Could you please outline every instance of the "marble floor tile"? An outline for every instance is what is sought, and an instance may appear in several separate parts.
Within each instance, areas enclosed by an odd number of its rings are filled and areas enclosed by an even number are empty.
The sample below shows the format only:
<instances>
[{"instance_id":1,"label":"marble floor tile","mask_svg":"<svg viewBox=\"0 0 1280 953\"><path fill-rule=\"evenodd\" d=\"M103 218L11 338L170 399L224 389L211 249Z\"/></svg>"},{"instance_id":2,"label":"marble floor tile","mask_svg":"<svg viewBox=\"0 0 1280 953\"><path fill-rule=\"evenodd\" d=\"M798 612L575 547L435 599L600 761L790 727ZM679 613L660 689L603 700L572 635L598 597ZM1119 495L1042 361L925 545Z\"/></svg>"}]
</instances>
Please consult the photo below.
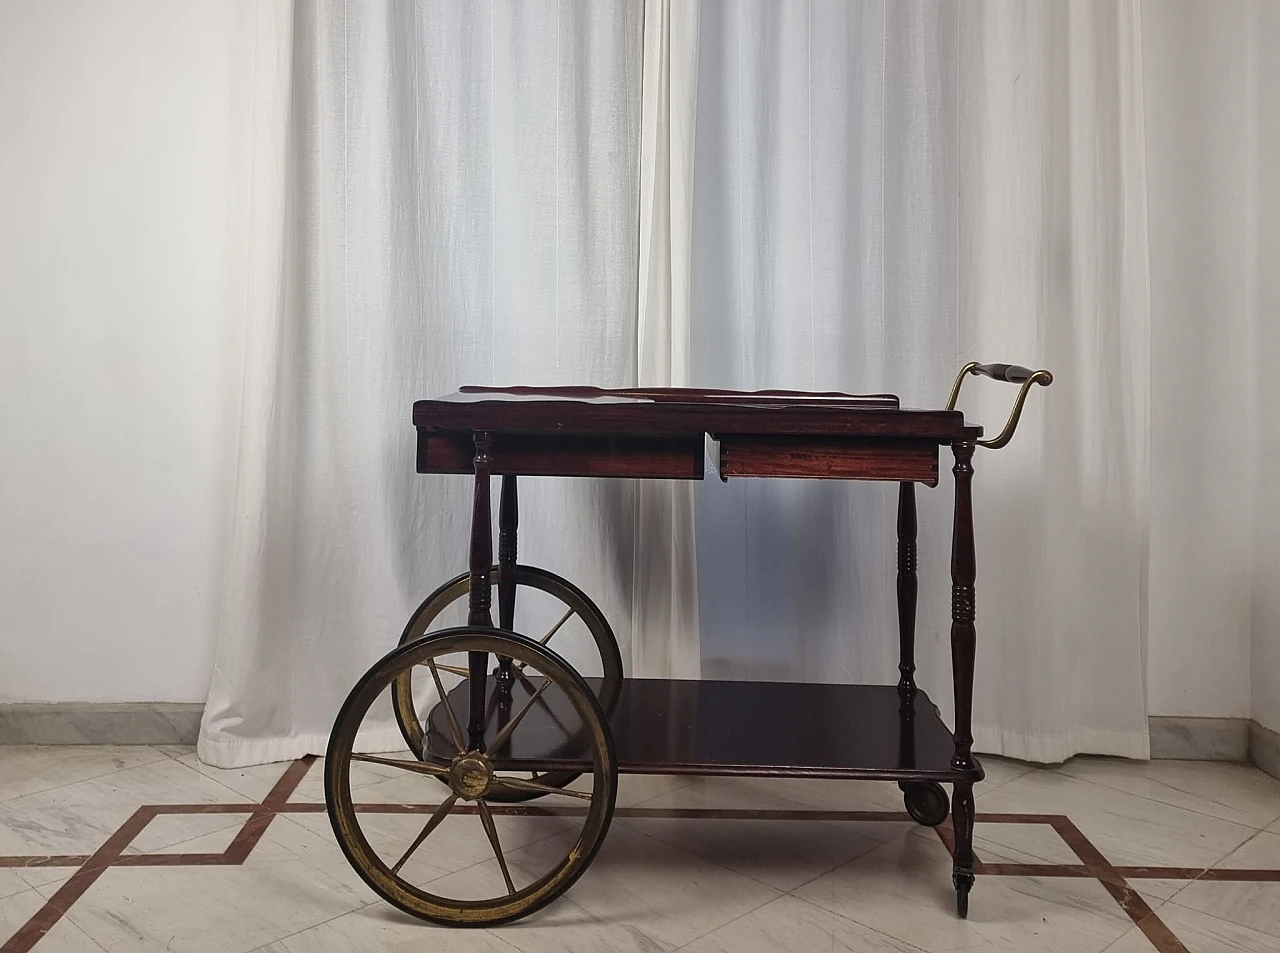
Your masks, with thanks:
<instances>
[{"instance_id":1,"label":"marble floor tile","mask_svg":"<svg viewBox=\"0 0 1280 953\"><path fill-rule=\"evenodd\" d=\"M545 911L555 922L568 915L580 931L597 931L602 926L630 935L648 937L650 949L680 947L781 895L780 891L623 827L612 827L586 874L565 895L586 917L560 910L560 900ZM557 836L506 854L515 878L518 868L527 881L533 872L544 872L567 853L569 839ZM454 891L475 887L500 888L496 863L489 861L431 885L431 890ZM498 935L524 951L556 949L554 933L546 936L529 932L548 921L531 921L526 929L502 929ZM647 948L633 944L622 948Z\"/></svg>"},{"instance_id":2,"label":"marble floor tile","mask_svg":"<svg viewBox=\"0 0 1280 953\"><path fill-rule=\"evenodd\" d=\"M19 876L17 870L10 868L0 868L0 900L30 890L32 885Z\"/></svg>"},{"instance_id":3,"label":"marble floor tile","mask_svg":"<svg viewBox=\"0 0 1280 953\"><path fill-rule=\"evenodd\" d=\"M103 948L67 919L63 917L36 945L36 953L103 953ZM35 890L30 890L0 900L0 940L6 940L24 926L26 922L44 906L46 900Z\"/></svg>"},{"instance_id":4,"label":"marble floor tile","mask_svg":"<svg viewBox=\"0 0 1280 953\"><path fill-rule=\"evenodd\" d=\"M1079 858L1055 830L1047 824L1007 824L980 820L974 827L974 851L984 863L1050 864L1079 864Z\"/></svg>"},{"instance_id":5,"label":"marble floor tile","mask_svg":"<svg viewBox=\"0 0 1280 953\"><path fill-rule=\"evenodd\" d=\"M1280 818L1280 782L1251 766L1217 762L1160 760L1144 762L1113 758L1079 757L1056 769L1061 773L1166 804L1255 828L1263 828Z\"/></svg>"},{"instance_id":6,"label":"marble floor tile","mask_svg":"<svg viewBox=\"0 0 1280 953\"><path fill-rule=\"evenodd\" d=\"M78 868L65 866L53 867L46 867L42 866L12 869L14 873L32 888L40 888L51 886L55 889L60 886L73 875Z\"/></svg>"},{"instance_id":7,"label":"marble floor tile","mask_svg":"<svg viewBox=\"0 0 1280 953\"><path fill-rule=\"evenodd\" d=\"M97 778L164 759L164 754L148 746L46 746L0 745L0 801L49 790L71 783Z\"/></svg>"},{"instance_id":8,"label":"marble floor tile","mask_svg":"<svg viewBox=\"0 0 1280 953\"><path fill-rule=\"evenodd\" d=\"M1201 879L1189 884L1174 897L1171 903L1225 920L1273 937L1274 949L1280 949L1280 881L1262 882L1238 882ZM1223 868L1257 868L1280 869L1280 834L1260 832L1215 866Z\"/></svg>"},{"instance_id":9,"label":"marble floor tile","mask_svg":"<svg viewBox=\"0 0 1280 953\"><path fill-rule=\"evenodd\" d=\"M826 953L919 953L919 948L789 895L781 897L682 948L689 953L774 953L785 950L820 950Z\"/></svg>"},{"instance_id":10,"label":"marble floor tile","mask_svg":"<svg viewBox=\"0 0 1280 953\"><path fill-rule=\"evenodd\" d=\"M334 880L303 860L293 860L273 866L115 867L108 869L71 908L66 918L110 953L243 953L368 904L371 897Z\"/></svg>"},{"instance_id":11,"label":"marble floor tile","mask_svg":"<svg viewBox=\"0 0 1280 953\"><path fill-rule=\"evenodd\" d=\"M1160 908L1159 917L1190 953L1275 953L1277 945L1275 936L1253 930L1247 927L1172 904L1168 904ZM1104 953L1153 953L1157 949L1136 925L1119 940Z\"/></svg>"},{"instance_id":12,"label":"marble floor tile","mask_svg":"<svg viewBox=\"0 0 1280 953\"><path fill-rule=\"evenodd\" d=\"M1134 878L1128 881L1129 885L1141 895L1153 909L1172 899L1192 881L1186 880L1177 880Z\"/></svg>"},{"instance_id":13,"label":"marble floor tile","mask_svg":"<svg viewBox=\"0 0 1280 953\"><path fill-rule=\"evenodd\" d=\"M595 873L594 864L577 884L547 907L515 922L490 929L493 935L522 953L658 953L676 949L675 945L657 938L646 929L649 921L643 914L606 912L599 916L574 901L575 895ZM432 887L443 892L490 896L503 890L500 873L495 862L487 862L454 875ZM516 858L512 876L517 876L523 860Z\"/></svg>"},{"instance_id":14,"label":"marble floor tile","mask_svg":"<svg viewBox=\"0 0 1280 953\"><path fill-rule=\"evenodd\" d=\"M985 792L993 790L1036 769L1035 765L1025 762L1021 762L992 755L979 754L979 759L986 773L984 780L974 787L976 792Z\"/></svg>"},{"instance_id":15,"label":"marble floor tile","mask_svg":"<svg viewBox=\"0 0 1280 953\"><path fill-rule=\"evenodd\" d=\"M192 750L181 756L178 760L198 773L234 791L248 801L261 802L275 785L292 762L279 762L232 769L219 768L200 762ZM324 758L317 758L288 799L295 803L324 803ZM352 764L351 774L353 790L393 779L402 778L406 772L401 769L363 762ZM385 756L409 758L408 751L389 753ZM385 801L390 798L371 798Z\"/></svg>"},{"instance_id":16,"label":"marble floor tile","mask_svg":"<svg viewBox=\"0 0 1280 953\"><path fill-rule=\"evenodd\" d=\"M158 761L0 802L0 854L91 853L144 803L214 803L240 800L234 792L178 762L161 755Z\"/></svg>"},{"instance_id":17,"label":"marble floor tile","mask_svg":"<svg viewBox=\"0 0 1280 953\"><path fill-rule=\"evenodd\" d=\"M107 869L33 950L38 953L186 950L204 953L285 953L431 950L535 953L692 950L698 953L786 949L907 953L993 950L1137 953L1154 947L1093 878L980 875L966 922L956 918L948 855L936 832L905 820L900 792L894 784L794 779L707 778L627 775L620 779L619 812L596 860L564 897L525 920L486 931L445 929L406 916L379 899L345 860L323 810L287 811L272 817L242 865L118 866ZM1080 759L1050 770L985 757L989 780L976 787L979 813L1066 814L1104 856L1117 865L1280 870L1280 784L1238 765ZM201 765L187 745L145 748L0 748L0 855L90 854L142 804L258 802L290 767L285 763L228 771ZM1193 953L1280 951L1280 882L1130 878L1130 884ZM437 831L404 870L429 889L477 896L506 889L476 817L456 814ZM159 814L126 847L126 854L221 854L251 815L235 814ZM581 818L497 815L501 841L518 879L542 873L568 850ZM978 821L974 847L985 864L1076 864L1078 857L1048 824L1003 824ZM72 875L76 867L0 867L0 946ZM384 766L361 764L352 771L360 802L434 804L446 791L437 781ZM370 813L361 817L376 847L397 858L426 821L426 814ZM891 812L904 820L748 819L716 816L722 810ZM323 761L315 762L304 777L291 803L318 806L323 799ZM703 816L652 816L649 810L707 810Z\"/></svg>"},{"instance_id":18,"label":"marble floor tile","mask_svg":"<svg viewBox=\"0 0 1280 953\"><path fill-rule=\"evenodd\" d=\"M986 812L1068 814L1074 823L1112 863L1120 865L1184 866L1208 866L1223 858L1255 833L1252 828L1121 791L1055 771L1040 769L1029 773L977 798L978 824L982 838L1005 845L1009 829L1003 825L982 825L981 815Z\"/></svg>"},{"instance_id":19,"label":"marble floor tile","mask_svg":"<svg viewBox=\"0 0 1280 953\"><path fill-rule=\"evenodd\" d=\"M1132 923L1097 880L1062 878L980 877L972 892L969 919L957 918L948 855L933 832L916 830L794 891L794 896L933 953L976 950L1005 950L1020 953L1084 953L1100 951L1120 937Z\"/></svg>"},{"instance_id":20,"label":"marble floor tile","mask_svg":"<svg viewBox=\"0 0 1280 953\"><path fill-rule=\"evenodd\" d=\"M512 953L517 949L489 931L452 929L433 925L409 916L383 903L375 903L258 948L253 953L380 953Z\"/></svg>"},{"instance_id":21,"label":"marble floor tile","mask_svg":"<svg viewBox=\"0 0 1280 953\"><path fill-rule=\"evenodd\" d=\"M702 818L615 819L614 826L624 826L707 861L783 891L789 891L877 847L910 823L857 821L847 822L829 822L813 820L722 820Z\"/></svg>"},{"instance_id":22,"label":"marble floor tile","mask_svg":"<svg viewBox=\"0 0 1280 953\"><path fill-rule=\"evenodd\" d=\"M240 829L251 815L247 813L230 814L162 814L156 817L131 842L125 851L128 854L159 853L187 853L191 851L187 844L198 839L204 844L204 852L220 853L226 849Z\"/></svg>"}]
</instances>

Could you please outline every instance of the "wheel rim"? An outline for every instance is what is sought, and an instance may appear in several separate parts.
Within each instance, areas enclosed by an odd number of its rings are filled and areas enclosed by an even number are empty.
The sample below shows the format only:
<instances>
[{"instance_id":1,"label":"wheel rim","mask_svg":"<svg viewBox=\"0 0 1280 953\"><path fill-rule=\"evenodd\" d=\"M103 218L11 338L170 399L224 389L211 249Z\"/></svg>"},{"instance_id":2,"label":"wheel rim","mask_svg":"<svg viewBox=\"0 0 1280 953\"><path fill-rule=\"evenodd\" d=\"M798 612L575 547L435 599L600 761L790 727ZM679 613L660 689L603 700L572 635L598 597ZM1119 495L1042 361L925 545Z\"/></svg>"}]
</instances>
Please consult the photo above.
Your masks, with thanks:
<instances>
[{"instance_id":1,"label":"wheel rim","mask_svg":"<svg viewBox=\"0 0 1280 953\"><path fill-rule=\"evenodd\" d=\"M616 759L608 727L593 691L558 655L532 640L496 629L469 627L445 630L398 648L379 662L361 679L343 706L332 734L326 761L326 801L335 836L356 872L382 897L407 912L434 922L478 925L500 923L523 916L550 902L572 884L593 858L611 819L616 795ZM531 794L554 795L566 805L555 816L583 817L576 838L559 834L545 839L544 856L572 840L562 857L540 874L530 860L508 864L513 844L504 845L491 803L499 803L493 795L534 784L503 768L506 754L523 745L522 720L534 706L526 704L507 724L494 727L492 754L468 746L457 719L451 717L451 736L458 750L447 767L434 762L391 756L352 754L356 734L371 706L403 672L417 666L433 667L435 659L462 651L500 654L519 660L542 681L541 692L558 694L581 718L584 747L581 756L590 758L591 792L558 789L545 784ZM358 811L350 782L352 761L368 763L422 777L424 792L434 795L440 790L431 779L442 779L451 789L438 805L420 805L421 829L411 840L387 851L388 838L360 820L392 807L403 815L407 805L367 805ZM417 856L445 824L463 818L493 851L488 863L500 869L505 890L500 896L458 897L445 892L458 877L485 866L480 862L424 884L416 883L415 863L419 872L430 868ZM448 844L458 844L459 827L453 826ZM511 809L547 813L542 807ZM523 855L527 843L514 849Z\"/></svg>"},{"instance_id":2,"label":"wheel rim","mask_svg":"<svg viewBox=\"0 0 1280 953\"><path fill-rule=\"evenodd\" d=\"M520 589L540 591L558 600L566 610L537 642L549 645L573 617L580 619L587 629L599 654L603 674L595 691L606 714L616 705L622 686L622 663L615 636L606 619L590 598L564 578L537 567L518 565L516 569L517 613L521 607ZM411 618L402 635L400 644L405 645L429 635L432 626L445 610L467 597L470 590L470 574L461 574L441 586L422 603ZM414 698L412 676L408 672L396 680L393 690L393 703L396 721L409 749L421 758L431 759L431 748L425 742L427 733ZM532 773L530 779L559 789L571 783L579 776L572 772ZM493 800L504 803L530 800L541 795L532 791L505 791ZM499 569L495 566L491 571L491 578L496 587Z\"/></svg>"}]
</instances>

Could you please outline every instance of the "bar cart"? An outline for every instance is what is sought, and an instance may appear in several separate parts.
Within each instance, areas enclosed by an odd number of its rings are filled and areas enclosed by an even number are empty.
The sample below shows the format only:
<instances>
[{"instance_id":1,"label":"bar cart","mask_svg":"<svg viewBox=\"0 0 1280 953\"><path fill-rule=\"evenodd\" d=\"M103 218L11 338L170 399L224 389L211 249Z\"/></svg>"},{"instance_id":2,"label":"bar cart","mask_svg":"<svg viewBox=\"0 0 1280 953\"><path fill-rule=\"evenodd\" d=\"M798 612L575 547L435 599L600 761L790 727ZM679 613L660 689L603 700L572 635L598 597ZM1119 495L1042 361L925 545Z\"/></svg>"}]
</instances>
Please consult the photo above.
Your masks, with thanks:
<instances>
[{"instance_id":1,"label":"bar cart","mask_svg":"<svg viewBox=\"0 0 1280 953\"><path fill-rule=\"evenodd\" d=\"M419 473L474 475L469 570L433 591L410 619L399 645L362 676L337 716L324 765L327 808L338 843L357 872L383 899L420 918L452 925L494 925L532 913L565 892L589 865L610 826L620 773L867 779L898 782L909 814L921 824L940 825L952 813L954 883L958 914L966 917L973 873L974 786L985 774L970 748L975 649L975 562L971 485L975 447L1001 448L1012 438L1030 387L1052 383L1049 371L974 362L961 369L944 410L905 409L895 396L783 391L742 392L686 389L472 388L414 405ZM626 678L613 631L597 606L576 585L542 568L517 563L517 476L574 476L701 480L708 435L718 448L721 478L768 477L898 481L897 570L900 658L897 686ZM917 585L915 485L937 486L941 445L949 445L954 457L951 634L956 727L948 731L937 708L915 682L914 641ZM368 806L357 803L352 768L407 771L438 791L440 803L420 806L421 829L389 847ZM476 818L485 836L490 878L457 890L422 858L425 843L448 818ZM963 382L970 373L1021 385L1004 430L989 441L954 408ZM559 817L570 829L508 862L494 815L524 813ZM379 699L389 697L408 754L375 755L355 752L357 731ZM554 637L571 618L585 630L598 658L587 676L555 650ZM515 628L516 606L538 593L566 611L539 639ZM502 475L496 565L493 559L490 486L493 475ZM438 627L450 607L465 612L465 622ZM954 786L950 805L942 783Z\"/></svg>"}]
</instances>

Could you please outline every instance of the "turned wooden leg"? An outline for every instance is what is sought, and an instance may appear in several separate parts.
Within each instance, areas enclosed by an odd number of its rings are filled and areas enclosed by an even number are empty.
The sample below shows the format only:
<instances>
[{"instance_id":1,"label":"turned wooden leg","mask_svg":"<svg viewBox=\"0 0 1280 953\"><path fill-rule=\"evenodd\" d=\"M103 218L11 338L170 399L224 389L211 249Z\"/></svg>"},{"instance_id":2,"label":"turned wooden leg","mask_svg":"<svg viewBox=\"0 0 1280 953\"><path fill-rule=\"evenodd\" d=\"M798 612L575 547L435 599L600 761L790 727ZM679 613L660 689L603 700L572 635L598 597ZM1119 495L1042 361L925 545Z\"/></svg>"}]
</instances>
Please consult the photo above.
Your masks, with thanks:
<instances>
[{"instance_id":1,"label":"turned wooden leg","mask_svg":"<svg viewBox=\"0 0 1280 953\"><path fill-rule=\"evenodd\" d=\"M915 666L915 627L917 600L917 522L914 483L902 482L900 487L897 522L898 543L897 560L897 591L900 641L900 679L898 685L901 712L908 718L913 714L917 688L914 680Z\"/></svg>"},{"instance_id":2,"label":"turned wooden leg","mask_svg":"<svg viewBox=\"0 0 1280 953\"><path fill-rule=\"evenodd\" d=\"M975 445L971 440L953 443L955 487L952 562L952 616L951 637L955 714L953 768L969 769L974 766L972 755L972 706L976 643L975 616L975 552L973 528L971 485L973 470L971 462Z\"/></svg>"},{"instance_id":3,"label":"turned wooden leg","mask_svg":"<svg viewBox=\"0 0 1280 953\"><path fill-rule=\"evenodd\" d=\"M951 637L955 712L953 769L968 770L974 767L972 752L972 707L976 644L974 583L976 574L971 485L973 472L972 461L975 445L971 440L953 443L955 488L952 561L952 618ZM968 893L974 881L972 842L974 815L972 783L955 783L952 805L953 821L955 829L954 879L958 911L962 917L967 915Z\"/></svg>"},{"instance_id":4,"label":"turned wooden leg","mask_svg":"<svg viewBox=\"0 0 1280 953\"><path fill-rule=\"evenodd\" d=\"M490 506L491 451L493 442L491 432L478 431L474 435L475 454L474 461L475 483L469 568L470 580L468 625L492 627L491 600L492 532ZM470 652L469 657L469 746L474 749L482 749L486 715L486 682L487 652Z\"/></svg>"},{"instance_id":5,"label":"turned wooden leg","mask_svg":"<svg viewBox=\"0 0 1280 953\"><path fill-rule=\"evenodd\" d=\"M518 510L516 475L510 474L502 476L499 512L498 567L499 626L504 629L514 630L514 621L516 594L516 577Z\"/></svg>"},{"instance_id":6,"label":"turned wooden leg","mask_svg":"<svg viewBox=\"0 0 1280 953\"><path fill-rule=\"evenodd\" d=\"M517 587L516 575L518 510L516 476L512 473L502 476L499 510L498 559L498 585L499 627L508 630L515 630L514 622ZM505 723L512 703L511 691L514 680L511 657L499 656L496 674L497 683L499 724Z\"/></svg>"}]
</instances>

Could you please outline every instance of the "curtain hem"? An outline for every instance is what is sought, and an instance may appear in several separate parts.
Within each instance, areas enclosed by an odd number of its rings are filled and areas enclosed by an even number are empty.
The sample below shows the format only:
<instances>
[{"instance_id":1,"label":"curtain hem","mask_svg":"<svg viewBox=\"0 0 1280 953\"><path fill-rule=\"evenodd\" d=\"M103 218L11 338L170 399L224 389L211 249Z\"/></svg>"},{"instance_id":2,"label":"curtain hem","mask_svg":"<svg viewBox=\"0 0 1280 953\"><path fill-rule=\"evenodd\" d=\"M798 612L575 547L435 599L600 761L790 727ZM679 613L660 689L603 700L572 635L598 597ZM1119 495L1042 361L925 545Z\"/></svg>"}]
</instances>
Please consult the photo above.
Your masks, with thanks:
<instances>
[{"instance_id":1,"label":"curtain hem","mask_svg":"<svg viewBox=\"0 0 1280 953\"><path fill-rule=\"evenodd\" d=\"M1047 734L1034 734L980 726L974 726L974 750L981 754L988 754L1036 764L1060 764L1077 755L1103 755L1139 760L1150 760L1150 738L1148 730L1127 730L1090 727L1077 727Z\"/></svg>"}]
</instances>

